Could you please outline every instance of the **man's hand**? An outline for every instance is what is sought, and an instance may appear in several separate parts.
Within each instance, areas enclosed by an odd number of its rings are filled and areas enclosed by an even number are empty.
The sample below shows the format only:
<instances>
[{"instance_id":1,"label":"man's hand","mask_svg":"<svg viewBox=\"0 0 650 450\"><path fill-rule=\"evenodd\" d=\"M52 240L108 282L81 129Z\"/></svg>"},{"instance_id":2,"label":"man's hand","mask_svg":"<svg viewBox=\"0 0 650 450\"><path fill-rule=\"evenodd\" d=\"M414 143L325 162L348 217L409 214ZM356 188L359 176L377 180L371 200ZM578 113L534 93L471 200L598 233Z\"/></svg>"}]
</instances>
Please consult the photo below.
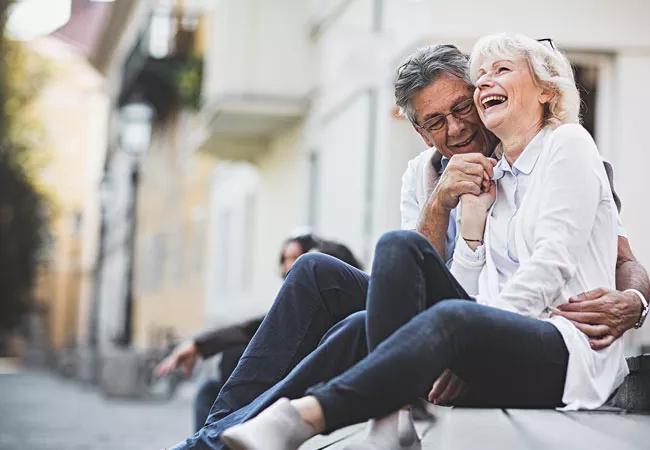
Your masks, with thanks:
<instances>
[{"instance_id":1,"label":"man's hand","mask_svg":"<svg viewBox=\"0 0 650 450\"><path fill-rule=\"evenodd\" d=\"M172 353L155 367L154 372L157 377L162 377L167 375L174 370L180 365L186 378L190 376L199 355L195 343L192 341L188 341L177 346Z\"/></svg>"},{"instance_id":2,"label":"man's hand","mask_svg":"<svg viewBox=\"0 0 650 450\"><path fill-rule=\"evenodd\" d=\"M442 405L446 405L460 396L467 390L467 384L450 370L446 369L438 378L434 383L431 390L428 395L428 400L435 404Z\"/></svg>"},{"instance_id":3,"label":"man's hand","mask_svg":"<svg viewBox=\"0 0 650 450\"><path fill-rule=\"evenodd\" d=\"M467 154L459 154L451 157L446 169L443 173L434 192L439 205L449 210L455 208L458 204L461 195L466 194L471 194L478 195L483 191L487 181L491 179L496 161L486 157L479 153L471 153Z\"/></svg>"},{"instance_id":4,"label":"man's hand","mask_svg":"<svg viewBox=\"0 0 650 450\"><path fill-rule=\"evenodd\" d=\"M573 322L575 326L588 336L591 347L595 350L599 350L608 346L629 329L633 328L639 319L642 307L641 300L632 292L625 293L620 291L599 288L570 298L568 302L559 306L554 310L553 315L558 315L566 318Z\"/></svg>"},{"instance_id":5,"label":"man's hand","mask_svg":"<svg viewBox=\"0 0 650 450\"><path fill-rule=\"evenodd\" d=\"M463 205L464 215L466 210L470 210L470 213L485 216L487 212L496 199L496 183L490 180L484 188L483 186L479 195L470 194L465 194L461 195L460 199Z\"/></svg>"}]
</instances>

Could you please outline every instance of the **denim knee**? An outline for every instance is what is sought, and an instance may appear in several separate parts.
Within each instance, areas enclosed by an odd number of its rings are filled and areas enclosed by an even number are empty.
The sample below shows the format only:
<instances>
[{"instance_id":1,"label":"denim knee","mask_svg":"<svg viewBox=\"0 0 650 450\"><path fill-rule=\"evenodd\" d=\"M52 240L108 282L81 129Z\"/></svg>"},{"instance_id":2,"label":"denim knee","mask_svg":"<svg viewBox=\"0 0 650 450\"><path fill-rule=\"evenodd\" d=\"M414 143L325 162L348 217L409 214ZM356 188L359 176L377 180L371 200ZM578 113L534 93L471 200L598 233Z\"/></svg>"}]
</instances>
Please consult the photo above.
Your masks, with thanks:
<instances>
[{"instance_id":1,"label":"denim knee","mask_svg":"<svg viewBox=\"0 0 650 450\"><path fill-rule=\"evenodd\" d=\"M356 330L362 330L365 332L367 313L364 309L364 311L359 311L352 314L342 321L346 323L346 326L350 328Z\"/></svg>"},{"instance_id":2,"label":"denim knee","mask_svg":"<svg viewBox=\"0 0 650 450\"><path fill-rule=\"evenodd\" d=\"M456 322L461 322L471 318L472 315L471 310L475 307L476 303L475 302L462 299L448 299L439 302L428 309L429 312L449 321Z\"/></svg>"},{"instance_id":3,"label":"denim knee","mask_svg":"<svg viewBox=\"0 0 650 450\"><path fill-rule=\"evenodd\" d=\"M395 230L383 234L377 242L375 255L386 253L393 254L406 251L410 248L414 246L417 248L423 245L430 245L424 236L414 231L408 230Z\"/></svg>"},{"instance_id":4,"label":"denim knee","mask_svg":"<svg viewBox=\"0 0 650 450\"><path fill-rule=\"evenodd\" d=\"M437 327L443 327L450 330L458 328L467 330L467 327L471 327L473 322L476 318L475 310L476 302L460 299L447 299L439 302L429 308L421 314L426 321L431 325Z\"/></svg>"},{"instance_id":5,"label":"denim knee","mask_svg":"<svg viewBox=\"0 0 650 450\"><path fill-rule=\"evenodd\" d=\"M292 279L296 277L315 276L332 273L347 265L337 258L322 253L314 252L309 252L300 256L293 265L287 276L287 280Z\"/></svg>"}]
</instances>

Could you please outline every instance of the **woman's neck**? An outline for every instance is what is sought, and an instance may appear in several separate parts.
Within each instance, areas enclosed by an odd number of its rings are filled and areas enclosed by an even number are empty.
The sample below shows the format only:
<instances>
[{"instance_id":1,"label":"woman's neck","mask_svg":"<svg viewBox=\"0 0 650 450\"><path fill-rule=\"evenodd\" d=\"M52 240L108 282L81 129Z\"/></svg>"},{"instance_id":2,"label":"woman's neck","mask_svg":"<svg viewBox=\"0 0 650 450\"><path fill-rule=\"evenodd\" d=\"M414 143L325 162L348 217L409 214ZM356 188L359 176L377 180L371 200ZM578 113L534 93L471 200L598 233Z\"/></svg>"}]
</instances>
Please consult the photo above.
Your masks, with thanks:
<instances>
[{"instance_id":1,"label":"woman's neck","mask_svg":"<svg viewBox=\"0 0 650 450\"><path fill-rule=\"evenodd\" d=\"M520 128L512 133L504 133L504 136L499 136L502 144L503 154L511 167L527 146L542 128L543 124L541 121L528 126L530 127L524 129Z\"/></svg>"}]
</instances>

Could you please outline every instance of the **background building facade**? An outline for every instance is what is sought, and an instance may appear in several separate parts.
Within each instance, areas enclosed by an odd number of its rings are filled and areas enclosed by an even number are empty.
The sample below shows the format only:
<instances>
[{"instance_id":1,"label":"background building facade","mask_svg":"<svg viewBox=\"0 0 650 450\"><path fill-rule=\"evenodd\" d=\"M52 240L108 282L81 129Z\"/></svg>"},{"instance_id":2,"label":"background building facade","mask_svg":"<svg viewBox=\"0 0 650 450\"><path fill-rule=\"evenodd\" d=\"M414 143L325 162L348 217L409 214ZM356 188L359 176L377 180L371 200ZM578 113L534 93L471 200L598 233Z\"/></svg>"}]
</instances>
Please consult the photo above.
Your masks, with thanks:
<instances>
[{"instance_id":1,"label":"background building facade","mask_svg":"<svg viewBox=\"0 0 650 450\"><path fill-rule=\"evenodd\" d=\"M593 135L603 156L613 162L616 188L623 202L622 218L637 257L645 267L650 267L650 243L643 234L650 226L645 197L650 191L650 178L644 175L650 159L645 149L645 108L650 102L647 81L650 77L650 3L644 0L602 0L548 1L537 7L511 0L442 2L431 0L220 0L173 0L139 1L116 0L106 11L95 46L86 51L94 68L66 80L97 93L78 102L74 113L98 118L87 129L94 134L88 141L72 141L88 152L77 160L84 179L72 178L59 186L73 202L64 226L85 230L61 251L74 257L71 265L79 274L52 325L54 346L59 346L71 334L88 354L108 355L126 349L139 351L163 345L167 336L188 337L206 327L223 325L264 313L270 305L281 282L277 265L281 242L298 227L308 227L323 237L344 242L369 269L378 236L400 225L399 201L401 177L408 161L426 148L422 140L395 108L392 84L397 66L418 46L452 42L467 52L479 37L493 32L517 31L539 38L551 38L572 60L583 96L585 125ZM627 336L631 353L650 342L649 329ZM133 117L134 105L146 114ZM84 221L73 220L81 210Z\"/></svg>"},{"instance_id":2,"label":"background building facade","mask_svg":"<svg viewBox=\"0 0 650 450\"><path fill-rule=\"evenodd\" d=\"M643 172L649 160L644 148L644 105L648 105L644 82L650 74L650 32L645 24L650 16L650 5L643 1L551 1L532 11L529 5L506 0L488 3L471 1L450 2L387 0L284 2L271 6L261 1L222 1L207 13L211 24L208 31L205 74L206 112L211 121L212 136L202 146L217 157L252 162L252 171L228 171L227 181L213 191L215 196L228 201L215 201L213 216L219 217L211 230L231 247L210 246L217 269L233 261L252 261L246 270L249 282L237 287L238 271L225 274L219 270L208 271L212 286L205 304L208 323L227 322L254 309L262 310L270 304L277 281L272 278L276 252L283 235L294 226L308 224L319 234L346 242L369 266L375 241L385 231L399 227L399 197L401 177L407 162L425 147L407 121L395 113L392 83L395 70L406 55L423 45L452 42L467 52L479 37L494 32L517 31L539 38L551 37L573 62L586 107L585 125L592 132L601 152L614 166L616 187L623 201L622 217L636 256L646 267L650 267L650 248L643 231L650 225L650 215L644 203L650 186ZM222 138L230 129L244 130L246 139L266 123L267 133L253 144L242 138L231 142ZM650 337L647 330L629 336L631 352ZM248 99L247 108L228 110L228 98ZM235 234L239 226L255 231L237 243ZM290 114L293 110L294 124L275 125ZM242 241L251 239L255 244L247 248Z\"/></svg>"}]
</instances>

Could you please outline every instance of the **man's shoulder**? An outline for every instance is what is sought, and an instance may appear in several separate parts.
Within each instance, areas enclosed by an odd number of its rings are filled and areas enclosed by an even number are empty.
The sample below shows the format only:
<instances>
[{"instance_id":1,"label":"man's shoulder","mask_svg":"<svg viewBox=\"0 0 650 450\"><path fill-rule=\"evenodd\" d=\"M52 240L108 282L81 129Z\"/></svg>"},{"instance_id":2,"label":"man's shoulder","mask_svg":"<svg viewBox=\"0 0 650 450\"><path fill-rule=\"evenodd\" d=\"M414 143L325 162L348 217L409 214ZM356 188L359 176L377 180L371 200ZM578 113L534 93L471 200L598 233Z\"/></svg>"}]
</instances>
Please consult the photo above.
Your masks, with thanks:
<instances>
[{"instance_id":1,"label":"man's shoulder","mask_svg":"<svg viewBox=\"0 0 650 450\"><path fill-rule=\"evenodd\" d=\"M430 160L436 151L435 147L429 147L410 160L413 161L417 161Z\"/></svg>"},{"instance_id":2,"label":"man's shoulder","mask_svg":"<svg viewBox=\"0 0 650 450\"><path fill-rule=\"evenodd\" d=\"M421 171L425 164L429 164L437 153L435 147L431 147L421 152L410 160L408 163L407 170L414 170Z\"/></svg>"}]
</instances>

